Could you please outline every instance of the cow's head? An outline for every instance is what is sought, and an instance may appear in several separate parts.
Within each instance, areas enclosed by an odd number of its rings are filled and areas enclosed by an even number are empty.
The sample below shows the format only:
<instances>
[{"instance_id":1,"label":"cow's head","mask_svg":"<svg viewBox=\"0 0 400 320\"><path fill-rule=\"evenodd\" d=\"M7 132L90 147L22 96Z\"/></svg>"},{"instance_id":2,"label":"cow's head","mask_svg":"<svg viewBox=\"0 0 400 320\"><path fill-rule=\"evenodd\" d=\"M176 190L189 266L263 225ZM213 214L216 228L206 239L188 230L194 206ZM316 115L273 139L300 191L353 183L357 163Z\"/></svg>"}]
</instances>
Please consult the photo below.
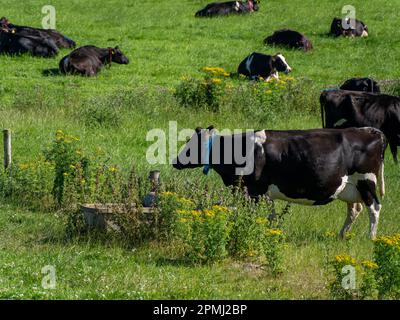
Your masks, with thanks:
<instances>
[{"instance_id":1,"label":"cow's head","mask_svg":"<svg viewBox=\"0 0 400 320\"><path fill-rule=\"evenodd\" d=\"M292 70L292 69L288 64L286 61L285 57L281 54L280 55L279 53L274 56L273 55L272 62L273 66L276 70L280 72L284 72L287 74L291 72Z\"/></svg>"},{"instance_id":2,"label":"cow's head","mask_svg":"<svg viewBox=\"0 0 400 320\"><path fill-rule=\"evenodd\" d=\"M206 156L209 156L209 150L208 146L210 139L214 133L214 128L215 127L211 126L206 129L200 128L201 127L196 128L194 133L190 139L186 143L182 150L179 154L177 158L173 162L173 167L179 170L191 168L195 168L202 167L207 162Z\"/></svg>"},{"instance_id":3,"label":"cow's head","mask_svg":"<svg viewBox=\"0 0 400 320\"><path fill-rule=\"evenodd\" d=\"M252 11L258 11L259 9L259 0L248 0L248 6L251 12Z\"/></svg>"},{"instance_id":4,"label":"cow's head","mask_svg":"<svg viewBox=\"0 0 400 320\"><path fill-rule=\"evenodd\" d=\"M0 17L0 26L3 27L7 27L10 23L10 22L6 17L2 17L1 19Z\"/></svg>"},{"instance_id":5,"label":"cow's head","mask_svg":"<svg viewBox=\"0 0 400 320\"><path fill-rule=\"evenodd\" d=\"M120 64L129 64L129 60L122 52L117 45L115 48L110 48L111 60L113 62Z\"/></svg>"}]
</instances>

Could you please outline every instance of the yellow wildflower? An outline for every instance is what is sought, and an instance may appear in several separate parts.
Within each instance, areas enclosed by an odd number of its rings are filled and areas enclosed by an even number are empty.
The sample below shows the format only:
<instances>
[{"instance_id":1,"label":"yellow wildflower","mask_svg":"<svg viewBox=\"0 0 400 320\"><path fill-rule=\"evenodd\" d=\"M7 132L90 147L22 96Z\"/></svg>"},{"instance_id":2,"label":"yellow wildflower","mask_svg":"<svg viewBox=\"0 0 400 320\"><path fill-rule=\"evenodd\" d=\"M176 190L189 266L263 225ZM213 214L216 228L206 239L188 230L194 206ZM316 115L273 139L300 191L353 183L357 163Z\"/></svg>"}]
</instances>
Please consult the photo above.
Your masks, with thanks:
<instances>
[{"instance_id":1,"label":"yellow wildflower","mask_svg":"<svg viewBox=\"0 0 400 320\"><path fill-rule=\"evenodd\" d=\"M229 213L230 211L227 207L218 205L215 205L212 207L214 211L217 211L225 213Z\"/></svg>"},{"instance_id":2,"label":"yellow wildflower","mask_svg":"<svg viewBox=\"0 0 400 320\"><path fill-rule=\"evenodd\" d=\"M178 195L174 192L171 192L167 191L165 192L161 192L161 195L166 196L175 196Z\"/></svg>"},{"instance_id":3,"label":"yellow wildflower","mask_svg":"<svg viewBox=\"0 0 400 320\"><path fill-rule=\"evenodd\" d=\"M278 229L269 229L266 231L266 235L269 236L281 236L283 235L283 231Z\"/></svg>"},{"instance_id":4,"label":"yellow wildflower","mask_svg":"<svg viewBox=\"0 0 400 320\"><path fill-rule=\"evenodd\" d=\"M343 254L335 256L335 260L338 264L339 263L347 265L354 265L356 264L356 260L352 257L346 254Z\"/></svg>"},{"instance_id":5,"label":"yellow wildflower","mask_svg":"<svg viewBox=\"0 0 400 320\"><path fill-rule=\"evenodd\" d=\"M212 83L217 84L219 84L223 81L221 79L217 78L213 78L211 79Z\"/></svg>"},{"instance_id":6,"label":"yellow wildflower","mask_svg":"<svg viewBox=\"0 0 400 320\"><path fill-rule=\"evenodd\" d=\"M110 167L109 170L109 172L114 173L118 171L118 169L114 167Z\"/></svg>"},{"instance_id":7,"label":"yellow wildflower","mask_svg":"<svg viewBox=\"0 0 400 320\"><path fill-rule=\"evenodd\" d=\"M257 224L263 225L267 223L267 219L265 218L257 218L256 221Z\"/></svg>"},{"instance_id":8,"label":"yellow wildflower","mask_svg":"<svg viewBox=\"0 0 400 320\"><path fill-rule=\"evenodd\" d=\"M377 269L378 267L378 266L375 262L366 260L367 261L364 261L361 263L364 268L369 269Z\"/></svg>"}]
</instances>

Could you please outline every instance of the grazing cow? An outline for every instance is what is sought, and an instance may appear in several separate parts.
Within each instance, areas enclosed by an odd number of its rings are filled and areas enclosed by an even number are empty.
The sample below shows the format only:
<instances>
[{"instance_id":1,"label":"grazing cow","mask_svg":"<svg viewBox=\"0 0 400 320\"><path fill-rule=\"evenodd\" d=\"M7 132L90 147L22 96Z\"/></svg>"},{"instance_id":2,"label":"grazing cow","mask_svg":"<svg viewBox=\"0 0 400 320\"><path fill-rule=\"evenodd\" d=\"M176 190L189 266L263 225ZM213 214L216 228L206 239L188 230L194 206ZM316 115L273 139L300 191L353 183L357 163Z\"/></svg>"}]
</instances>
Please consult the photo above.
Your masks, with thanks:
<instances>
[{"instance_id":1,"label":"grazing cow","mask_svg":"<svg viewBox=\"0 0 400 320\"><path fill-rule=\"evenodd\" d=\"M1 28L0 33L0 54L16 55L20 55L25 53L29 53L35 56L50 58L56 56L58 53L58 49L56 45L52 39L48 38L43 38L31 36L22 36L17 33L8 29Z\"/></svg>"},{"instance_id":2,"label":"grazing cow","mask_svg":"<svg viewBox=\"0 0 400 320\"><path fill-rule=\"evenodd\" d=\"M355 24L354 29L352 25L351 27L351 22L350 18L340 19L342 18L334 18L332 23L331 26L330 34L331 34L337 37L339 36L358 37L368 37L369 33L368 27L361 21L355 19Z\"/></svg>"},{"instance_id":3,"label":"grazing cow","mask_svg":"<svg viewBox=\"0 0 400 320\"><path fill-rule=\"evenodd\" d=\"M264 44L273 45L284 46L293 49L300 49L305 51L309 51L313 49L312 42L302 34L296 31L288 29L282 29L284 30L275 31L272 35L268 37L264 40Z\"/></svg>"},{"instance_id":4,"label":"grazing cow","mask_svg":"<svg viewBox=\"0 0 400 320\"><path fill-rule=\"evenodd\" d=\"M397 148L400 144L400 98L383 94L377 94L361 92L339 90L323 91L320 97L322 122L324 128L337 128L360 127L368 126L376 128L380 130L385 134L395 161L397 164Z\"/></svg>"},{"instance_id":5,"label":"grazing cow","mask_svg":"<svg viewBox=\"0 0 400 320\"><path fill-rule=\"evenodd\" d=\"M257 79L260 77L268 81L274 78L279 79L278 72L285 72L286 74L290 73L292 69L286 61L285 57L281 54L277 54L274 56L267 55L259 53L254 52L246 57L240 64L238 68L238 73L250 78L251 79Z\"/></svg>"},{"instance_id":6,"label":"grazing cow","mask_svg":"<svg viewBox=\"0 0 400 320\"><path fill-rule=\"evenodd\" d=\"M232 14L241 14L253 12L259 10L258 0L248 0L246 1L232 1L219 3L219 2L209 4L204 8L196 13L194 17L210 17L227 15Z\"/></svg>"},{"instance_id":7,"label":"grazing cow","mask_svg":"<svg viewBox=\"0 0 400 320\"><path fill-rule=\"evenodd\" d=\"M128 64L129 60L118 47L112 48L99 48L95 46L84 46L74 50L60 61L59 66L61 73L66 74L79 74L87 76L95 76L105 64L111 65L112 61L119 64Z\"/></svg>"},{"instance_id":8,"label":"grazing cow","mask_svg":"<svg viewBox=\"0 0 400 320\"><path fill-rule=\"evenodd\" d=\"M3 17L0 20L1 27L13 30L17 33L22 36L31 36L45 38L50 38L54 41L58 48L75 48L76 44L74 41L58 32L56 30L48 29L43 29L24 26L15 25L11 23L7 18Z\"/></svg>"},{"instance_id":9,"label":"grazing cow","mask_svg":"<svg viewBox=\"0 0 400 320\"><path fill-rule=\"evenodd\" d=\"M371 78L353 78L344 82L342 86L340 88L341 90L356 91L361 91L375 93L380 93L381 91L379 86L377 82Z\"/></svg>"},{"instance_id":10,"label":"grazing cow","mask_svg":"<svg viewBox=\"0 0 400 320\"><path fill-rule=\"evenodd\" d=\"M370 215L371 238L376 236L381 205L377 195L377 186L380 185L381 197L384 193L383 160L387 145L384 134L375 128L319 129L300 131L274 131L264 130L224 136L216 134L211 126L207 129L198 128L173 163L173 168L180 169L204 167L204 174L211 168L220 176L226 186L237 185L238 181L246 188L250 196L255 197L266 195L272 200L277 199L305 205L324 205L338 199L348 203L348 216L340 234L343 237L362 210L362 202L368 207ZM240 175L240 171L246 161L246 167L251 163L253 168L245 175Z\"/></svg>"}]
</instances>

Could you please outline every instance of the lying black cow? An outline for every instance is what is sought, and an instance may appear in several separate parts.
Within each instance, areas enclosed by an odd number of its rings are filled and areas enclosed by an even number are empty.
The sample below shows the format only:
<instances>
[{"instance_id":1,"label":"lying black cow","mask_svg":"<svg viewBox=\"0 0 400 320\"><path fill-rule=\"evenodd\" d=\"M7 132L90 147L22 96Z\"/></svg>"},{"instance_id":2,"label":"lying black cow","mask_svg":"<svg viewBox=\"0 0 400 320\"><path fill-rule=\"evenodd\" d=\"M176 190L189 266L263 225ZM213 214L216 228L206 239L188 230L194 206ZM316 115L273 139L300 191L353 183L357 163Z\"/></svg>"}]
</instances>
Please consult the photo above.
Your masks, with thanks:
<instances>
[{"instance_id":1,"label":"lying black cow","mask_svg":"<svg viewBox=\"0 0 400 320\"><path fill-rule=\"evenodd\" d=\"M31 36L22 36L8 29L0 29L0 53L10 55L19 55L23 54L28 53L34 56L38 56L48 58L55 57L58 53L58 48L52 39L48 38L43 38Z\"/></svg>"},{"instance_id":2,"label":"lying black cow","mask_svg":"<svg viewBox=\"0 0 400 320\"><path fill-rule=\"evenodd\" d=\"M99 48L95 46L84 46L74 50L60 61L59 66L61 73L66 74L79 74L87 76L95 76L105 64L111 65L112 61L119 64L128 64L129 60L118 47L112 48Z\"/></svg>"},{"instance_id":3,"label":"lying black cow","mask_svg":"<svg viewBox=\"0 0 400 320\"><path fill-rule=\"evenodd\" d=\"M383 160L387 145L384 134L375 128L321 129L302 131L275 131L263 130L234 135L217 136L211 128L205 129L198 128L173 163L174 168L179 169L204 167L208 170L213 169L222 179L226 186L236 185L239 179L252 198L267 195L273 200L277 199L307 205L324 205L336 199L342 200L348 204L348 216L341 233L342 238L362 210L361 201L368 207L370 215L371 238L376 236L381 205L377 195L377 187L379 183L382 197L384 193Z\"/></svg>"},{"instance_id":4,"label":"lying black cow","mask_svg":"<svg viewBox=\"0 0 400 320\"><path fill-rule=\"evenodd\" d=\"M342 86L339 88L342 90L355 91L359 91L375 93L380 93L381 91L379 86L377 82L374 80L370 78L353 78L344 82Z\"/></svg>"},{"instance_id":5,"label":"lying black cow","mask_svg":"<svg viewBox=\"0 0 400 320\"><path fill-rule=\"evenodd\" d=\"M256 0L248 0L246 1L232 1L219 3L219 2L209 4L203 9L198 11L195 15L197 17L210 17L227 15L234 14L241 14L253 12L259 10L258 1Z\"/></svg>"},{"instance_id":6,"label":"lying black cow","mask_svg":"<svg viewBox=\"0 0 400 320\"><path fill-rule=\"evenodd\" d=\"M286 74L290 73L292 69L287 63L285 57L281 54L277 54L274 56L267 55L259 53L254 52L246 57L240 64L238 68L238 73L250 78L251 79L255 79L262 78L268 81L274 78L278 79L278 72L285 72Z\"/></svg>"},{"instance_id":7,"label":"lying black cow","mask_svg":"<svg viewBox=\"0 0 400 320\"><path fill-rule=\"evenodd\" d=\"M305 51L309 51L313 49L311 41L302 34L296 31L288 29L282 29L284 30L275 31L272 35L268 37L264 40L264 44L282 46L287 47L293 49L300 49Z\"/></svg>"},{"instance_id":8,"label":"lying black cow","mask_svg":"<svg viewBox=\"0 0 400 320\"><path fill-rule=\"evenodd\" d=\"M323 91L320 97L322 122L324 128L334 128L363 127L367 126L374 127L381 130L387 136L391 151L396 162L397 162L397 148L400 144L400 98L383 94L375 94L363 92L359 92L339 90Z\"/></svg>"},{"instance_id":9,"label":"lying black cow","mask_svg":"<svg viewBox=\"0 0 400 320\"><path fill-rule=\"evenodd\" d=\"M368 37L369 33L368 27L363 22L356 19L354 20L355 24L354 28L352 28L351 24L351 20L348 18L343 19L339 18L334 18L333 23L332 21L330 33L331 34L338 37L338 36L355 37Z\"/></svg>"},{"instance_id":10,"label":"lying black cow","mask_svg":"<svg viewBox=\"0 0 400 320\"><path fill-rule=\"evenodd\" d=\"M21 36L31 36L45 38L50 38L54 41L58 48L75 48L76 44L74 41L55 30L49 29L44 29L36 28L25 26L21 26L13 24L6 18L2 17L0 20L1 27L13 30Z\"/></svg>"}]
</instances>

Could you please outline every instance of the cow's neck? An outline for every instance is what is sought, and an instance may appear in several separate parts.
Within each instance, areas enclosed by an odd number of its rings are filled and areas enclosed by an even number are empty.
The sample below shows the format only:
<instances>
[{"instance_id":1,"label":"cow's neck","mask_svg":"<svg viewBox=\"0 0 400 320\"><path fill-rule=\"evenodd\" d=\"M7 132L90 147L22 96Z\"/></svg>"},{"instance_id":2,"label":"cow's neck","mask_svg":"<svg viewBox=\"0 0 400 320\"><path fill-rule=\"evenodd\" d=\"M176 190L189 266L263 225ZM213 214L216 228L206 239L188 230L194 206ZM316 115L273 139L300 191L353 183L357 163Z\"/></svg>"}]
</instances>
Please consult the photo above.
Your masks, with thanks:
<instances>
[{"instance_id":1,"label":"cow's neck","mask_svg":"<svg viewBox=\"0 0 400 320\"><path fill-rule=\"evenodd\" d=\"M234 160L232 162L234 163L224 164L224 158L220 159L219 163L213 163L213 155L217 152L222 156L224 151L223 146L224 146L223 141L228 137L232 140L232 136L213 136L213 143L209 151L208 165L210 169L212 169L218 174L219 174L223 181L226 186L231 186L236 185L240 180L240 176L235 172L238 167L234 162ZM243 139L243 136L239 136L235 138ZM234 159L234 155L233 154L231 159ZM217 159L220 157L216 157Z\"/></svg>"},{"instance_id":2,"label":"cow's neck","mask_svg":"<svg viewBox=\"0 0 400 320\"><path fill-rule=\"evenodd\" d=\"M105 49L101 49L100 56L99 58L103 64L111 64L112 60L112 57L111 52L109 48Z\"/></svg>"}]
</instances>

